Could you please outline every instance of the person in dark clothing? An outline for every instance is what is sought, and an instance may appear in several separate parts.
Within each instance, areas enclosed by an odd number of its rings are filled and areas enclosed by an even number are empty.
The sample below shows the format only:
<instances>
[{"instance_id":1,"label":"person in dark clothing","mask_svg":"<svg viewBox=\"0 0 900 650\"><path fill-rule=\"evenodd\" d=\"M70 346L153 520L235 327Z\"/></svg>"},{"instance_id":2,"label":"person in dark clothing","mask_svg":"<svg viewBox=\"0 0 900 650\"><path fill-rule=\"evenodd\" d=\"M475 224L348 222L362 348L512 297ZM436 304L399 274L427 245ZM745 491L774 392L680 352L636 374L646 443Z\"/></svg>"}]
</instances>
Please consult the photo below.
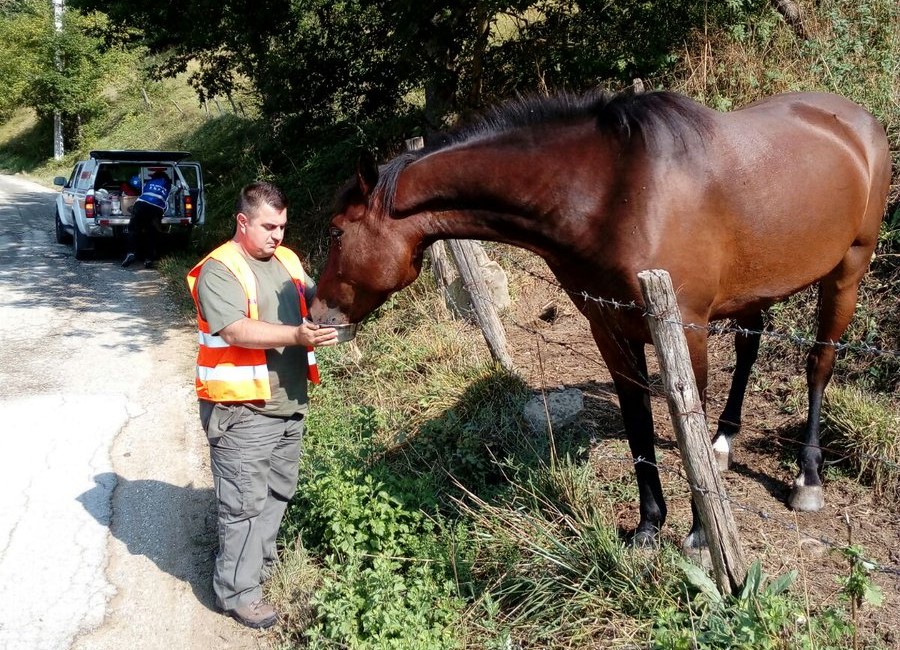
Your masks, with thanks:
<instances>
[{"instance_id":1,"label":"person in dark clothing","mask_svg":"<svg viewBox=\"0 0 900 650\"><path fill-rule=\"evenodd\" d=\"M143 258L146 269L152 267L156 259L160 223L165 211L172 184L167 174L161 170L153 173L150 180L144 184L143 190L133 207L128 229L128 251L122 263L123 269L129 266L139 257Z\"/></svg>"}]
</instances>

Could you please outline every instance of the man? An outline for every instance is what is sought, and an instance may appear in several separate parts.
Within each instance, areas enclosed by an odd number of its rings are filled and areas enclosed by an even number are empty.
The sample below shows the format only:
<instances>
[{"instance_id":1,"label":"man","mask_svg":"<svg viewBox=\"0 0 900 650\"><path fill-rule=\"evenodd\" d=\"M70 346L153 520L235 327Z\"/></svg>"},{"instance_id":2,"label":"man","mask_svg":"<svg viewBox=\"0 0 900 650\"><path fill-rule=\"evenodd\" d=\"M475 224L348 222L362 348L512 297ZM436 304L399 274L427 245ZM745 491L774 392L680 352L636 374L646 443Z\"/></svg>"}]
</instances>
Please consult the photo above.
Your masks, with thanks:
<instances>
[{"instance_id":1,"label":"man","mask_svg":"<svg viewBox=\"0 0 900 650\"><path fill-rule=\"evenodd\" d=\"M263 600L261 585L276 559L276 538L286 506L296 489L307 407L307 379L319 381L312 347L336 344L336 330L306 321L306 303L313 297L314 283L305 273L296 254L281 245L287 220L287 201L279 189L269 183L257 182L242 189L236 207L236 232L233 239L215 250L188 273L188 284L197 307L200 343L196 382L201 422L208 438L218 511L218 549L212 581L218 606L241 623L254 628L266 628L278 621L275 609Z\"/></svg>"},{"instance_id":2,"label":"man","mask_svg":"<svg viewBox=\"0 0 900 650\"><path fill-rule=\"evenodd\" d=\"M151 268L156 260L159 225L166 209L169 194L171 190L171 181L166 173L161 170L156 170L151 176L150 180L143 185L143 190L133 206L132 213L128 228L128 252L121 265L124 269L132 264L138 256L143 257L145 268Z\"/></svg>"}]
</instances>

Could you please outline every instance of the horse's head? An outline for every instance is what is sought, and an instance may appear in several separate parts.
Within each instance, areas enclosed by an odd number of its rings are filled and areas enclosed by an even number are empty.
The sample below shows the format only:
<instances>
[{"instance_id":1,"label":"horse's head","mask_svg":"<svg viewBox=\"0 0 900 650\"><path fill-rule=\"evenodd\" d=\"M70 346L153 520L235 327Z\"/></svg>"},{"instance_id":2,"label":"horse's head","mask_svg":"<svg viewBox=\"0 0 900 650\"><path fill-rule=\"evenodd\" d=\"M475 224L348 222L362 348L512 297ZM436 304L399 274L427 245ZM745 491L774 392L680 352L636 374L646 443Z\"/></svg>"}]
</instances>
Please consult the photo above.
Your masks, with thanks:
<instances>
[{"instance_id":1,"label":"horse's head","mask_svg":"<svg viewBox=\"0 0 900 650\"><path fill-rule=\"evenodd\" d=\"M384 210L384 188L378 185L379 171L372 155L366 154L360 160L355 178L350 181L338 197L330 228L330 246L326 265L319 279L316 297L310 308L311 318L317 322L331 324L357 323L382 304L390 295L411 283L419 275L422 259L422 232L415 227L414 219L394 218Z\"/></svg>"}]
</instances>

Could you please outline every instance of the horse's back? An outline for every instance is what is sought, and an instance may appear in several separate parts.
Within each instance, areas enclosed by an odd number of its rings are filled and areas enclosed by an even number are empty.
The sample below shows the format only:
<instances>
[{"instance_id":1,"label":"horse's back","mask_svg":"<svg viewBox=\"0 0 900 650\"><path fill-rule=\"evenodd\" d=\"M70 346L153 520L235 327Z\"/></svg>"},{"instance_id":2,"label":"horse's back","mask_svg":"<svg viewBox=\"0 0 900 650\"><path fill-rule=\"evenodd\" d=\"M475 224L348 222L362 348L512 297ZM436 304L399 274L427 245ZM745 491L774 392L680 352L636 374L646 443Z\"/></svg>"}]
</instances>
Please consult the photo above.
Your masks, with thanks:
<instances>
[{"instance_id":1,"label":"horse's back","mask_svg":"<svg viewBox=\"0 0 900 650\"><path fill-rule=\"evenodd\" d=\"M839 147L850 147L855 149L857 154L876 164L882 164L889 151L889 144L883 126L868 110L847 98L830 93L818 92L796 92L777 95L760 100L727 114L737 122L752 121L767 125L774 131L782 131L776 126L780 121L784 129L796 131L798 137L809 134L817 133Z\"/></svg>"},{"instance_id":2,"label":"horse's back","mask_svg":"<svg viewBox=\"0 0 900 650\"><path fill-rule=\"evenodd\" d=\"M729 113L715 113L701 155L695 156L687 169L678 171L678 213L666 218L666 246L658 252L667 259L658 262L673 267L683 285L695 285L694 304L699 316L705 302L712 318L731 316L766 306L824 277L841 263L850 247L875 248L890 177L890 157L884 129L865 109L842 97L825 93L792 93L769 98Z\"/></svg>"}]
</instances>

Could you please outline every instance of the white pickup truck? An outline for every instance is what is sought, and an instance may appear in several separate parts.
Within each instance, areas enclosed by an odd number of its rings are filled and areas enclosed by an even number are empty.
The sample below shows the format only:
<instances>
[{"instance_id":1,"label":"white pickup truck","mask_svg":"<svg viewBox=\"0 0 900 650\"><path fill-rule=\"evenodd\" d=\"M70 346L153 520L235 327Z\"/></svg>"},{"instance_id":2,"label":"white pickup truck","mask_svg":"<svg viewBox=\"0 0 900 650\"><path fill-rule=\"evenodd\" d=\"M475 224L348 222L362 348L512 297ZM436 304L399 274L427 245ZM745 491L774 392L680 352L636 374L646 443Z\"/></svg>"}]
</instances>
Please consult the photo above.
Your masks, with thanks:
<instances>
[{"instance_id":1,"label":"white pickup truck","mask_svg":"<svg viewBox=\"0 0 900 650\"><path fill-rule=\"evenodd\" d=\"M133 191L128 191L130 181L136 177L142 184L156 171L164 171L173 182L166 211L161 222L163 235L174 239L177 244L188 243L192 228L205 223L205 199L201 166L198 162L187 160L191 153L179 151L124 150L96 150L90 152L88 159L77 162L69 178L56 177L53 183L62 187L56 202L55 228L57 243L73 243L75 259L86 259L95 248L98 241L124 238L131 217L130 211L136 198Z\"/></svg>"}]
</instances>

